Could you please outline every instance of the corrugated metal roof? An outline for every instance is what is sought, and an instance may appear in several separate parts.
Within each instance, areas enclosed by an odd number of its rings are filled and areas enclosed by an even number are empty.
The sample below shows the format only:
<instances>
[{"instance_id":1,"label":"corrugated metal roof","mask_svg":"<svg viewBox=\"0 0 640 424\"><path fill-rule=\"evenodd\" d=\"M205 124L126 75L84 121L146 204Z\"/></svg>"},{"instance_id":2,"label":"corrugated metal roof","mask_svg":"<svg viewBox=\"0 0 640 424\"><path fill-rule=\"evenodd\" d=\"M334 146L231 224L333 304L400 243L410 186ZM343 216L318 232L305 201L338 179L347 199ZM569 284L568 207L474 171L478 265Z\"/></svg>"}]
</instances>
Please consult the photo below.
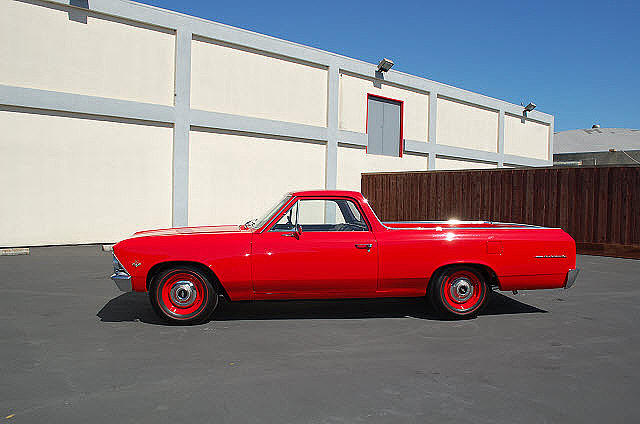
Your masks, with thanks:
<instances>
[{"instance_id":1,"label":"corrugated metal roof","mask_svg":"<svg viewBox=\"0 0 640 424\"><path fill-rule=\"evenodd\" d=\"M554 153L563 153L596 152L607 151L612 148L618 150L640 150L640 129L608 128L593 128L587 129L572 130L560 132L554 134Z\"/></svg>"}]
</instances>

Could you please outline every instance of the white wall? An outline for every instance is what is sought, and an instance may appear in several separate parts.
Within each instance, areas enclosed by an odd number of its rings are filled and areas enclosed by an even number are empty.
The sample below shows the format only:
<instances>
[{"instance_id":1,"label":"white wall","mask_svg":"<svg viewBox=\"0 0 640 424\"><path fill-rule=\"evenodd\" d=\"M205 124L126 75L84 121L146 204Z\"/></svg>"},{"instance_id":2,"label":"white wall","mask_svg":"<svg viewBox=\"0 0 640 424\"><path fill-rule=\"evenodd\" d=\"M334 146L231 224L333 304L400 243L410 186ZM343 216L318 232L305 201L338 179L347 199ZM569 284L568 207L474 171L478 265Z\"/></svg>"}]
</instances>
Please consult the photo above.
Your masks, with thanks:
<instances>
[{"instance_id":1,"label":"white wall","mask_svg":"<svg viewBox=\"0 0 640 424\"><path fill-rule=\"evenodd\" d=\"M198 225L240 224L263 213L289 191L304 189L323 189L325 179L325 163L326 145L320 144L223 133L191 131L190 138L189 209L189 225Z\"/></svg>"},{"instance_id":2,"label":"white wall","mask_svg":"<svg viewBox=\"0 0 640 424\"><path fill-rule=\"evenodd\" d=\"M404 153L402 158L388 156L367 154L364 148L359 148L343 146L338 146L337 189L361 191L361 173L376 172L413 171L427 170L427 157Z\"/></svg>"},{"instance_id":3,"label":"white wall","mask_svg":"<svg viewBox=\"0 0 640 424\"><path fill-rule=\"evenodd\" d=\"M131 2L88 1L94 12L38 0L0 0L0 86L0 113L0 177L4 182L0 205L0 246L104 242L114 241L140 229L171 226L173 173L176 169L176 209L189 208L189 225L239 223L260 213L289 190L325 187L325 169L337 169L337 188L360 190L361 173L427 170L427 156L404 153L402 158L366 154L365 149L340 144L336 163L327 164L326 145L241 133L245 119L228 120L235 134L215 132L219 121L197 122L211 130L191 131L189 141L179 134L175 162L172 150L173 131L169 126L112 119L112 115L134 111L137 118L176 122L177 128L186 128L194 114L179 107L173 114L147 103L174 106L175 88L175 80L190 84L190 107L197 109L327 128L329 67L338 64L338 119L327 132L334 143L335 129L366 133L367 93L403 101L403 138L427 143L429 128L430 90L472 101L484 102L483 97L391 71L384 78L396 80L396 85L373 77L374 67L309 48ZM489 168L497 165L448 158L460 153L446 149L446 145L477 150L477 156L484 157L498 148L498 112L440 97L436 119L438 151L444 156L436 159L436 169ZM505 114L505 153L548 160L550 125ZM180 50L190 63L176 63L176 27L195 34ZM70 101L56 92L105 97L101 102ZM487 99L487 106L518 114L516 107ZM251 131L268 133L276 126L252 121ZM146 16L171 30L132 21ZM109 99L137 102L114 113L121 103ZM189 165L189 187L179 172ZM24 87L49 91L36 96ZM190 164L180 155L188 145ZM530 116L545 120L551 117L533 112ZM507 156L508 163L530 162ZM253 49L228 43L248 43ZM288 134L292 126L279 125ZM204 36L224 38L215 42ZM305 129L293 126L297 135ZM182 216L176 213L176 222L182 223ZM273 49L277 54L255 49ZM189 204L183 202L188 189Z\"/></svg>"},{"instance_id":4,"label":"white wall","mask_svg":"<svg viewBox=\"0 0 640 424\"><path fill-rule=\"evenodd\" d=\"M549 141L550 129L549 125L541 123L521 117L505 114L505 153L510 154L530 157L545 160L549 159Z\"/></svg>"},{"instance_id":5,"label":"white wall","mask_svg":"<svg viewBox=\"0 0 640 424\"><path fill-rule=\"evenodd\" d=\"M497 164L493 163L489 163L477 162L444 158L436 157L436 170L452 170L475 169L486 169L497 168Z\"/></svg>"},{"instance_id":6,"label":"white wall","mask_svg":"<svg viewBox=\"0 0 640 424\"><path fill-rule=\"evenodd\" d=\"M175 34L153 30L112 20L88 16L85 23L70 20L69 9L60 6L48 7L10 0L0 0L0 84L40 89L169 105L173 104Z\"/></svg>"},{"instance_id":7,"label":"white wall","mask_svg":"<svg viewBox=\"0 0 640 424\"><path fill-rule=\"evenodd\" d=\"M0 126L4 135L0 139L0 179L2 183L2 200L0 204L0 247L34 245L115 242L141 229L171 227L171 182L172 132L170 128L17 112L0 110Z\"/></svg>"},{"instance_id":8,"label":"white wall","mask_svg":"<svg viewBox=\"0 0 640 424\"><path fill-rule=\"evenodd\" d=\"M427 141L428 131L429 101L429 94L400 88L369 79L356 77L340 73L339 121L340 129L362 133L366 133L367 109L367 94L371 94L403 101L403 138L421 141Z\"/></svg>"},{"instance_id":9,"label":"white wall","mask_svg":"<svg viewBox=\"0 0 640 424\"><path fill-rule=\"evenodd\" d=\"M498 112L485 109L443 98L438 98L437 103L438 107L437 112L436 138L438 144L493 152L497 152L498 146Z\"/></svg>"},{"instance_id":10,"label":"white wall","mask_svg":"<svg viewBox=\"0 0 640 424\"><path fill-rule=\"evenodd\" d=\"M326 126L327 112L327 89L328 74L326 69L279 58L200 40L192 40L191 107L198 109L319 126Z\"/></svg>"}]
</instances>

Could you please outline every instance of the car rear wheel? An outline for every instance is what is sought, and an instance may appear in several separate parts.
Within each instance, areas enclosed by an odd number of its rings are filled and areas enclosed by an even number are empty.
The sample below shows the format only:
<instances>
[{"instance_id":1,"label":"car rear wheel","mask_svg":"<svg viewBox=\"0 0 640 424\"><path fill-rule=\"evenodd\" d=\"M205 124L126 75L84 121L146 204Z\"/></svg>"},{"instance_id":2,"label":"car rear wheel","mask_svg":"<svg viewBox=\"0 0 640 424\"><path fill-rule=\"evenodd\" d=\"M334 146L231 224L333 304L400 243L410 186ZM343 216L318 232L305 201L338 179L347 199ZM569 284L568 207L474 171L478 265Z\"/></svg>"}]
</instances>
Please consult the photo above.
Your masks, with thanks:
<instances>
[{"instance_id":1,"label":"car rear wheel","mask_svg":"<svg viewBox=\"0 0 640 424\"><path fill-rule=\"evenodd\" d=\"M470 318L475 317L485 304L488 292L488 288L485 276L475 268L461 265L448 268L440 272L430 284L429 296L432 304L435 310L446 316L454 318Z\"/></svg>"},{"instance_id":2,"label":"car rear wheel","mask_svg":"<svg viewBox=\"0 0 640 424\"><path fill-rule=\"evenodd\" d=\"M209 278L199 270L193 267L183 266L169 269L162 272L154 278L150 286L149 294L151 302L157 314L169 322L181 324L194 324L202 322L208 319L215 309L218 303L218 296Z\"/></svg>"}]
</instances>

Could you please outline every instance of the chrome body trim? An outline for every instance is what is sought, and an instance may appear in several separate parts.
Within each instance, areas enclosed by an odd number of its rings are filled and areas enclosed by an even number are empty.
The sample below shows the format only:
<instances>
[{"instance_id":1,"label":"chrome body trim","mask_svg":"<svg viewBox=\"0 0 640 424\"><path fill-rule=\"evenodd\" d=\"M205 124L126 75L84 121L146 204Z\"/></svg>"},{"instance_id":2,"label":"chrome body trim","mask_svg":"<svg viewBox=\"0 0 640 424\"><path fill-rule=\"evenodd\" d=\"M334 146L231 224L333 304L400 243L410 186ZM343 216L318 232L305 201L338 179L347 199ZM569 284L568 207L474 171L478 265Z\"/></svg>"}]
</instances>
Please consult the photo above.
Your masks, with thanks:
<instances>
[{"instance_id":1,"label":"chrome body trim","mask_svg":"<svg viewBox=\"0 0 640 424\"><path fill-rule=\"evenodd\" d=\"M535 230L533 229L542 230L557 230L562 228L545 227L527 226L529 225L518 226L514 225L510 226L498 227L463 227L449 226L427 227L389 227L382 223L383 227L390 230L433 230L437 231L450 230L529 230L527 229Z\"/></svg>"},{"instance_id":2,"label":"chrome body trim","mask_svg":"<svg viewBox=\"0 0 640 424\"><path fill-rule=\"evenodd\" d=\"M495 222L478 220L479 221L471 221L449 220L426 220L424 221L384 221L384 223L395 224L437 224L495 224Z\"/></svg>"},{"instance_id":3,"label":"chrome body trim","mask_svg":"<svg viewBox=\"0 0 640 424\"><path fill-rule=\"evenodd\" d=\"M113 259L113 265L114 271L110 278L112 279L120 291L125 292L131 292L132 290L131 276L117 258L115 254L116 253L112 253Z\"/></svg>"},{"instance_id":4,"label":"chrome body trim","mask_svg":"<svg viewBox=\"0 0 640 424\"><path fill-rule=\"evenodd\" d=\"M570 289L568 288L572 287L576 280L580 270L576 268L577 269L570 269L567 273L566 281L564 287L566 289Z\"/></svg>"},{"instance_id":5,"label":"chrome body trim","mask_svg":"<svg viewBox=\"0 0 640 424\"><path fill-rule=\"evenodd\" d=\"M544 230L551 229L559 229L559 228L539 226L530 224L510 223L504 222L482 221L462 221L455 220L451 221L379 221L384 228L392 230L434 230L438 231L447 230L500 230L523 229L540 229ZM437 224L440 226L432 227L390 227L385 224ZM480 225L484 224L493 226L481 227L462 227L456 226L461 224Z\"/></svg>"},{"instance_id":6,"label":"chrome body trim","mask_svg":"<svg viewBox=\"0 0 640 424\"><path fill-rule=\"evenodd\" d=\"M475 230L498 229L503 230L510 229L514 227L521 228L530 228L550 230L553 229L558 229L553 227L543 227L539 225L527 224L520 224L516 222L483 221L466 221L451 220L447 221L379 221L385 227L390 228L393 230L404 229L402 228L388 227L384 224L437 224L448 229L460 229L464 230L469 229ZM504 227L457 227L457 225L501 225ZM415 227L420 228L426 229L423 227Z\"/></svg>"}]
</instances>

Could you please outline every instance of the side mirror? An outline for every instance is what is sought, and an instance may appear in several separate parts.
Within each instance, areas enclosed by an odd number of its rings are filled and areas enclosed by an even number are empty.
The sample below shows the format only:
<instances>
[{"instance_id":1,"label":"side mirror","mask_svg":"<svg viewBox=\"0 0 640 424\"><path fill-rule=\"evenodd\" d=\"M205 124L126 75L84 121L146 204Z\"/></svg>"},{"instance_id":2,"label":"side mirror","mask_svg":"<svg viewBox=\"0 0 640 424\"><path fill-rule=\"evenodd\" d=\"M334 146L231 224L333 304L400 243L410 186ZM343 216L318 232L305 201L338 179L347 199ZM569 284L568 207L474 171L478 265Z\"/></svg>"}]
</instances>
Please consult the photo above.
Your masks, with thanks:
<instances>
[{"instance_id":1,"label":"side mirror","mask_svg":"<svg viewBox=\"0 0 640 424\"><path fill-rule=\"evenodd\" d=\"M281 232L282 236L291 237L295 237L293 238L299 239L302 233L302 229L300 225L295 225L292 231Z\"/></svg>"}]
</instances>

